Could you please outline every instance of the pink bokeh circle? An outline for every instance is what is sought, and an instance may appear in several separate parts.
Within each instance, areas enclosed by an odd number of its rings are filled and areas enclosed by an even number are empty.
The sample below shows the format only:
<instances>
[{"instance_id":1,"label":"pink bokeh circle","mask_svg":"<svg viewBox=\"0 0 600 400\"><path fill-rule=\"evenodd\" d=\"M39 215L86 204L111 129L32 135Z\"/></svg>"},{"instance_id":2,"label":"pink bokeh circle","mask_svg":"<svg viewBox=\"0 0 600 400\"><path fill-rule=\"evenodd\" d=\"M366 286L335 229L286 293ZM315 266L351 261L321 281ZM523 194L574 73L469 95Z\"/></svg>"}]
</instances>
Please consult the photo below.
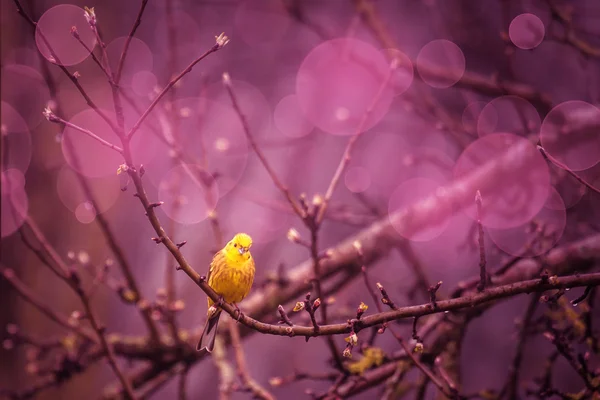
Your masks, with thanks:
<instances>
[{"instance_id":1,"label":"pink bokeh circle","mask_svg":"<svg viewBox=\"0 0 600 400\"><path fill-rule=\"evenodd\" d=\"M487 135L473 142L465 149L456 162L454 169L454 178L459 179L468 175L489 163L498 162L499 157L506 157L507 153L517 149L521 150L519 159L511 160L511 174L505 173L502 180L498 180L487 188L481 190L483 202L482 213L482 224L487 227L498 229L505 229L523 225L532 219L544 205L548 196L550 184L550 176L548 167L544 158L530 141L516 135L505 133L497 133ZM476 220L475 191L473 191L473 200L464 208L464 212L471 218Z\"/></svg>"},{"instance_id":2,"label":"pink bokeh circle","mask_svg":"<svg viewBox=\"0 0 600 400\"><path fill-rule=\"evenodd\" d=\"M91 199L86 196L75 171L68 166L63 166L59 172L57 178L57 191L60 199L67 209L73 212L83 203L88 202L91 204ZM97 213L103 213L112 207L116 202L122 192L119 180L115 170L115 175L99 178L87 178L87 183L90 189L98 207Z\"/></svg>"},{"instance_id":3,"label":"pink bokeh circle","mask_svg":"<svg viewBox=\"0 0 600 400\"><path fill-rule=\"evenodd\" d=\"M88 224L94 221L96 217L97 213L91 202L85 201L78 205L75 209L74 214L78 221L84 224Z\"/></svg>"},{"instance_id":4,"label":"pink bokeh circle","mask_svg":"<svg viewBox=\"0 0 600 400\"><path fill-rule=\"evenodd\" d=\"M388 213L392 214L397 211L414 205L423 200L437 193L442 186L441 184L434 180L426 178L419 177L407 180L397 187L390 197L388 205ZM429 241L439 236L445 231L449 224L449 220L446 219L440 222L436 222L429 226L416 232L405 225L400 223L395 219L391 219L392 227L403 237L410 240L420 242Z\"/></svg>"},{"instance_id":5,"label":"pink bokeh circle","mask_svg":"<svg viewBox=\"0 0 600 400\"><path fill-rule=\"evenodd\" d=\"M3 100L0 104L0 133L3 137L3 161L2 170L15 168L25 173L29 166L32 154L32 143L29 129L25 121L15 109Z\"/></svg>"},{"instance_id":6,"label":"pink bokeh circle","mask_svg":"<svg viewBox=\"0 0 600 400\"><path fill-rule=\"evenodd\" d=\"M22 226L27 216L29 204L27 195L25 189L25 178L22 172L17 169L12 168L1 172L0 176L1 180L0 185L1 201L2 207L0 207L1 220L0 223L0 237L6 237L12 234Z\"/></svg>"},{"instance_id":7,"label":"pink bokeh circle","mask_svg":"<svg viewBox=\"0 0 600 400\"><path fill-rule=\"evenodd\" d=\"M367 190L371 185L371 175L368 169L360 166L354 166L347 169L344 178L345 184L348 190L354 193L361 193Z\"/></svg>"},{"instance_id":8,"label":"pink bokeh circle","mask_svg":"<svg viewBox=\"0 0 600 400\"><path fill-rule=\"evenodd\" d=\"M461 49L454 43L444 39L432 41L425 45L418 54L416 63L419 75L424 82L435 88L447 88L452 86L458 82L462 77L465 71L466 63L464 55Z\"/></svg>"},{"instance_id":9,"label":"pink bokeh circle","mask_svg":"<svg viewBox=\"0 0 600 400\"><path fill-rule=\"evenodd\" d=\"M8 103L17 110L19 114L26 122L30 129L34 129L44 120L43 111L48 105L50 98L50 94L44 79L38 71L28 66L15 64L2 66L1 71L1 85L2 101Z\"/></svg>"},{"instance_id":10,"label":"pink bokeh circle","mask_svg":"<svg viewBox=\"0 0 600 400\"><path fill-rule=\"evenodd\" d=\"M600 191L600 163L598 163L592 167L577 173L582 179L592 187Z\"/></svg>"},{"instance_id":11,"label":"pink bokeh circle","mask_svg":"<svg viewBox=\"0 0 600 400\"><path fill-rule=\"evenodd\" d=\"M517 96L510 95L496 98L488 103L480 112L477 122L477 131L480 137L492 133L498 133L509 132L521 135L538 132L541 125L541 119L535 107L529 101Z\"/></svg>"},{"instance_id":12,"label":"pink bokeh circle","mask_svg":"<svg viewBox=\"0 0 600 400\"><path fill-rule=\"evenodd\" d=\"M566 213L565 206L559 194L554 188L550 188L549 195L544 207L533 217L531 221L523 225L507 229L486 229L490 238L500 249L509 254L517 256L535 256L543 254L552 249L562 236L566 225Z\"/></svg>"},{"instance_id":13,"label":"pink bokeh circle","mask_svg":"<svg viewBox=\"0 0 600 400\"><path fill-rule=\"evenodd\" d=\"M237 114L231 105L210 100L206 98L186 98L175 101L173 106L179 116L179 127L181 146L200 160L204 161L208 173L212 175L218 184L218 194L223 196L233 189L241 178L247 165L249 147L243 127Z\"/></svg>"},{"instance_id":14,"label":"pink bokeh circle","mask_svg":"<svg viewBox=\"0 0 600 400\"><path fill-rule=\"evenodd\" d=\"M543 41L545 34L545 27L543 22L535 14L525 13L519 15L512 20L509 26L509 36L513 44L519 48L527 50L535 48Z\"/></svg>"},{"instance_id":15,"label":"pink bokeh circle","mask_svg":"<svg viewBox=\"0 0 600 400\"><path fill-rule=\"evenodd\" d=\"M577 204L587 192L587 187L581 183L575 178L567 172L551 163L549 163L549 168L555 172L552 176L552 183L555 190L557 191L561 198L561 202L546 201L545 207L553 209L560 209L560 207L570 208Z\"/></svg>"},{"instance_id":16,"label":"pink bokeh circle","mask_svg":"<svg viewBox=\"0 0 600 400\"><path fill-rule=\"evenodd\" d=\"M547 114L541 126L540 135L541 144L551 156L567 167L575 171L581 171L592 167L600 161L600 109L589 103L577 100L560 103Z\"/></svg>"},{"instance_id":17,"label":"pink bokeh circle","mask_svg":"<svg viewBox=\"0 0 600 400\"><path fill-rule=\"evenodd\" d=\"M404 93L412 84L414 77L414 68L412 62L408 56L400 50L393 48L382 50L387 59L397 62L397 67L392 70L389 84L393 91L395 96L398 96Z\"/></svg>"},{"instance_id":18,"label":"pink bokeh circle","mask_svg":"<svg viewBox=\"0 0 600 400\"><path fill-rule=\"evenodd\" d=\"M85 10L74 5L62 4L53 7L45 12L40 18L36 26L35 38L38 49L43 56L51 62L67 66L78 64L87 58L90 54L89 50L93 50L96 43L96 39L94 34L84 16ZM71 30L74 26L81 40L87 47L87 49L72 35Z\"/></svg>"},{"instance_id":19,"label":"pink bokeh circle","mask_svg":"<svg viewBox=\"0 0 600 400\"><path fill-rule=\"evenodd\" d=\"M248 82L232 79L231 82L238 104L245 118L254 137L259 138L271 131L272 123L272 111L265 97L259 89ZM232 102L230 97L221 80L220 80L209 85L201 92L201 96L210 100L221 103L226 107L232 109ZM236 113L233 119L239 121L239 117Z\"/></svg>"},{"instance_id":20,"label":"pink bokeh circle","mask_svg":"<svg viewBox=\"0 0 600 400\"><path fill-rule=\"evenodd\" d=\"M157 87L158 80L156 76L152 72L148 71L140 71L132 75L131 81L131 86L133 91L138 95L144 97L153 97L152 95Z\"/></svg>"},{"instance_id":21,"label":"pink bokeh circle","mask_svg":"<svg viewBox=\"0 0 600 400\"><path fill-rule=\"evenodd\" d=\"M277 129L286 136L294 138L302 137L308 135L314 129L314 125L304 116L301 109L296 95L288 95L281 99L275 108L274 113L274 123Z\"/></svg>"},{"instance_id":22,"label":"pink bokeh circle","mask_svg":"<svg viewBox=\"0 0 600 400\"><path fill-rule=\"evenodd\" d=\"M381 90L391 72L390 67L382 52L371 45L360 40L348 38L328 40L314 48L305 58L298 70L296 81L296 91L301 108L309 120L325 132L337 135L350 135L370 129L384 117L390 106L394 93L389 83Z\"/></svg>"},{"instance_id":23,"label":"pink bokeh circle","mask_svg":"<svg viewBox=\"0 0 600 400\"><path fill-rule=\"evenodd\" d=\"M135 74L142 71L146 72L152 70L154 62L152 52L146 43L135 37L131 39L123 66L121 78L119 83L126 87L130 87ZM109 43L106 50L110 61L110 65L113 73L117 72L121 54L126 43L127 37L120 37Z\"/></svg>"},{"instance_id":24,"label":"pink bokeh circle","mask_svg":"<svg viewBox=\"0 0 600 400\"><path fill-rule=\"evenodd\" d=\"M164 202L160 209L171 219L182 224L193 224L198 223L208 218L209 214L215 209L219 198L219 191L218 186L211 175L204 173L200 176L199 172L203 166L190 164L176 166L166 173L158 186L158 200ZM205 186L199 183L201 178L207 184ZM190 177L190 170L192 174Z\"/></svg>"},{"instance_id":25,"label":"pink bokeh circle","mask_svg":"<svg viewBox=\"0 0 600 400\"><path fill-rule=\"evenodd\" d=\"M468 104L463 111L462 118L462 123L465 129L469 131L476 131L479 117L487 103L483 101L473 101Z\"/></svg>"},{"instance_id":26,"label":"pink bokeh circle","mask_svg":"<svg viewBox=\"0 0 600 400\"><path fill-rule=\"evenodd\" d=\"M241 34L237 37L250 46L255 47L266 47L271 46L282 40L291 22L288 12L283 2L276 0L263 0L259 1L242 1L237 8L234 17L235 29Z\"/></svg>"},{"instance_id":27,"label":"pink bokeh circle","mask_svg":"<svg viewBox=\"0 0 600 400\"><path fill-rule=\"evenodd\" d=\"M62 140L61 144L63 153L68 164L74 169L86 177L99 177L112 175L116 175L118 167L124 162L123 157L115 151L101 144L96 140L82 132L74 128L66 126L63 132ZM89 130L101 138L121 147L121 143L108 124L93 110L87 109L70 118L70 122L82 128ZM107 110L103 110L106 115L112 115Z\"/></svg>"}]
</instances>

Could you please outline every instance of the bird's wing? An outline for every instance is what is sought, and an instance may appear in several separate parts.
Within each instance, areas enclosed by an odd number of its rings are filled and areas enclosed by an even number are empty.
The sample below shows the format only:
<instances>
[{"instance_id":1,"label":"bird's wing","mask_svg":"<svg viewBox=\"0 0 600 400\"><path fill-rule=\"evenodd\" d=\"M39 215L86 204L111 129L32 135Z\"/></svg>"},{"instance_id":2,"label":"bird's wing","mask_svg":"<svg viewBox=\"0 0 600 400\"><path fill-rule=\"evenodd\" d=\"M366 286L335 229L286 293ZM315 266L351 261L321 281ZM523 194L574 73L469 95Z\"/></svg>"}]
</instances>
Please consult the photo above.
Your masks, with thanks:
<instances>
[{"instance_id":1,"label":"bird's wing","mask_svg":"<svg viewBox=\"0 0 600 400\"><path fill-rule=\"evenodd\" d=\"M218 257L219 259L222 255L222 251L224 250L219 250L213 257L212 261L211 261L208 273L206 279L207 282L210 282L211 273L212 273L218 263L216 261Z\"/></svg>"}]
</instances>

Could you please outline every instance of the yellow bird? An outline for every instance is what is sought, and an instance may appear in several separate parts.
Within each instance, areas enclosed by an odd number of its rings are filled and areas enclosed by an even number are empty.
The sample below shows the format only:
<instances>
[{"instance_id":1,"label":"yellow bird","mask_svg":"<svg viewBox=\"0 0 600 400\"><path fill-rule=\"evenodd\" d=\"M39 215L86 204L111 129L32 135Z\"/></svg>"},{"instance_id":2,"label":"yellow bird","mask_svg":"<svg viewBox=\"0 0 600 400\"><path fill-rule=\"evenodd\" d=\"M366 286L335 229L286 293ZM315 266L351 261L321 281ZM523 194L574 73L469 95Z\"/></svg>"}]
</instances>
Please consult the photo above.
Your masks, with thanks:
<instances>
[{"instance_id":1,"label":"yellow bird","mask_svg":"<svg viewBox=\"0 0 600 400\"><path fill-rule=\"evenodd\" d=\"M242 301L248 294L252 286L255 273L255 265L250 250L252 243L251 237L244 233L237 233L225 247L215 254L211 263L207 278L208 285L228 303L233 303L237 309L237 303ZM222 310L213 308L214 301L208 297L208 318L196 349L212 352L216 335L219 318Z\"/></svg>"}]
</instances>

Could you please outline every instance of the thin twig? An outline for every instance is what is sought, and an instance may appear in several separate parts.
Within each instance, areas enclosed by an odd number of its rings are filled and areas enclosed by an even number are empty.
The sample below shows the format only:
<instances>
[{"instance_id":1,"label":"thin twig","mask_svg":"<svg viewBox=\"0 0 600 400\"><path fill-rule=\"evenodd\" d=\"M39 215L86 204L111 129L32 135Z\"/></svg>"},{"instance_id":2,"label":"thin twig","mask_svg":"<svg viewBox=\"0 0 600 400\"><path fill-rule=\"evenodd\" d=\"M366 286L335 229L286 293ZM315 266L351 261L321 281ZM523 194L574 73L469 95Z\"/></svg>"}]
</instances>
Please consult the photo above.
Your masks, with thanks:
<instances>
[{"instance_id":1,"label":"thin twig","mask_svg":"<svg viewBox=\"0 0 600 400\"><path fill-rule=\"evenodd\" d=\"M140 126L164 96L169 90L171 88L188 73L192 70L194 66L209 55L217 51L224 46L216 42L212 47L193 61L179 74L175 77L165 86L148 107L129 131L127 135L127 140L130 141L135 133L139 130Z\"/></svg>"},{"instance_id":2,"label":"thin twig","mask_svg":"<svg viewBox=\"0 0 600 400\"><path fill-rule=\"evenodd\" d=\"M269 391L264 388L251 377L247 365L241 342L238 324L231 320L229 322L229 330L231 339L231 343L234 353L236 361L238 374L245 386L249 389L253 396L253 397L265 400L274 400L274 398Z\"/></svg>"},{"instance_id":3,"label":"thin twig","mask_svg":"<svg viewBox=\"0 0 600 400\"><path fill-rule=\"evenodd\" d=\"M114 76L114 81L116 85L119 85L125 61L129 48L130 43L136 32L141 22L141 19L147 4L149 0L142 0L136 19L127 37L122 51L119 60L118 64L117 69Z\"/></svg>"},{"instance_id":4,"label":"thin twig","mask_svg":"<svg viewBox=\"0 0 600 400\"><path fill-rule=\"evenodd\" d=\"M488 280L486 268L486 260L484 238L484 234L482 222L482 198L481 194L479 190L477 190L475 198L477 213L478 239L480 260L479 264L480 270L480 280L476 290L480 291L480 292L484 290L486 286Z\"/></svg>"},{"instance_id":5,"label":"thin twig","mask_svg":"<svg viewBox=\"0 0 600 400\"><path fill-rule=\"evenodd\" d=\"M279 179L277 175L268 162L266 158L258 146L250 130L247 120L240 107L233 89L231 79L228 73L223 73L223 83L228 93L235 111L240 119L246 136L251 146L275 185L287 200L294 211L301 219L305 218L306 214L297 203L292 196L289 190Z\"/></svg>"},{"instance_id":6,"label":"thin twig","mask_svg":"<svg viewBox=\"0 0 600 400\"><path fill-rule=\"evenodd\" d=\"M555 165L560 168L564 170L568 173L579 182L589 189L596 193L600 194L600 190L589 183L568 167L556 159L547 152L541 145L537 145L538 150L542 153L543 156Z\"/></svg>"},{"instance_id":7,"label":"thin twig","mask_svg":"<svg viewBox=\"0 0 600 400\"><path fill-rule=\"evenodd\" d=\"M315 220L315 225L320 226L327 208L335 190L347 165L350 161L351 155L354 145L365 129L366 124L377 103L380 99L388 85L394 70L398 67L397 62L394 60L391 64L386 75L371 102L363 114L355 132L349 140L347 144L341 159L326 191L321 205L318 210Z\"/></svg>"}]
</instances>

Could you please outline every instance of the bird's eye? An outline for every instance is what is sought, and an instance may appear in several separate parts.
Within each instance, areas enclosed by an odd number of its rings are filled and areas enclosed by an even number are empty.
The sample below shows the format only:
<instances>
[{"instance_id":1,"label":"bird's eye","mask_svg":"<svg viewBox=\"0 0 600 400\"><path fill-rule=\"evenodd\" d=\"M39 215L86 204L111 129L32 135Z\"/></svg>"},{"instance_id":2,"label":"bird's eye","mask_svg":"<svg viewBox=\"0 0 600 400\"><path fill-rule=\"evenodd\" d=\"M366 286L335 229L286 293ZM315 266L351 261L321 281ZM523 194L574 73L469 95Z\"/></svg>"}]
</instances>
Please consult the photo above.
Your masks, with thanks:
<instances>
[{"instance_id":1,"label":"bird's eye","mask_svg":"<svg viewBox=\"0 0 600 400\"><path fill-rule=\"evenodd\" d=\"M234 247L238 248L237 247L237 244L235 243L234 242Z\"/></svg>"}]
</instances>

